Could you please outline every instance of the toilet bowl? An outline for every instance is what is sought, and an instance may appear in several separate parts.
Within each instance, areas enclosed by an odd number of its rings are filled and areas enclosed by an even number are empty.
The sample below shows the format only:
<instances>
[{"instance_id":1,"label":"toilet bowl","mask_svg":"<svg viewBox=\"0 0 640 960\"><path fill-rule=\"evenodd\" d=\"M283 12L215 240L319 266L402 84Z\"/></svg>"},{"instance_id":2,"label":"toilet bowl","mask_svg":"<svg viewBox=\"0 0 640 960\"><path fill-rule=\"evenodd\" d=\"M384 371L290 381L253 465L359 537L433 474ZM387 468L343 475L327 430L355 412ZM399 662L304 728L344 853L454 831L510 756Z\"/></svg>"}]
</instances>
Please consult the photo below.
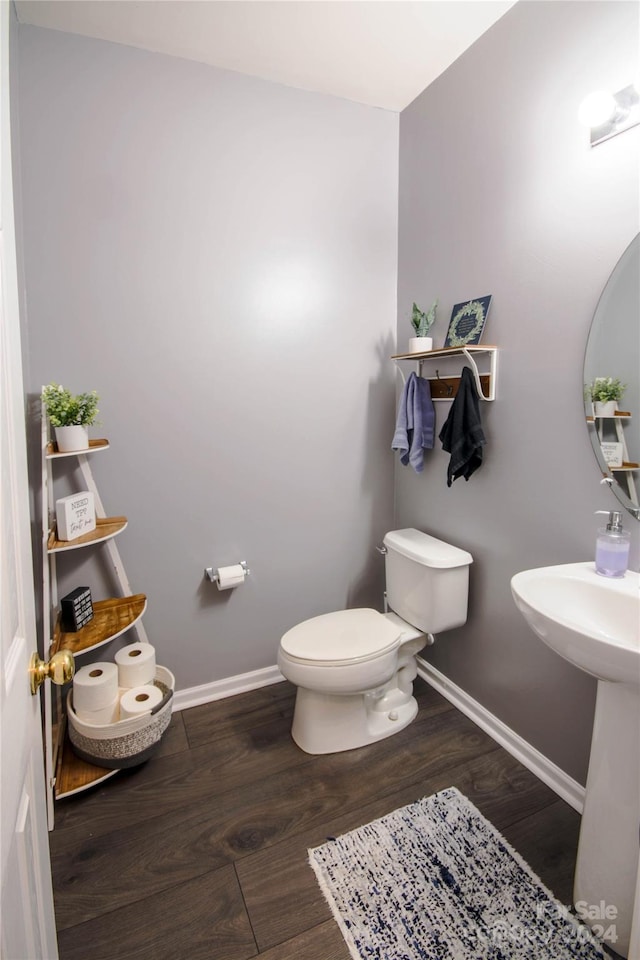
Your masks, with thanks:
<instances>
[{"instance_id":1,"label":"toilet bowl","mask_svg":"<svg viewBox=\"0 0 640 960\"><path fill-rule=\"evenodd\" d=\"M302 622L285 633L279 644L278 665L282 675L298 687L291 735L300 748L311 754L324 754L357 748L397 733L413 721L419 709L412 690L417 671L416 656L428 642L433 642L432 633L461 625L466 621L470 553L411 528L386 534L384 544L388 610L384 614L368 607L328 613Z\"/></svg>"}]
</instances>

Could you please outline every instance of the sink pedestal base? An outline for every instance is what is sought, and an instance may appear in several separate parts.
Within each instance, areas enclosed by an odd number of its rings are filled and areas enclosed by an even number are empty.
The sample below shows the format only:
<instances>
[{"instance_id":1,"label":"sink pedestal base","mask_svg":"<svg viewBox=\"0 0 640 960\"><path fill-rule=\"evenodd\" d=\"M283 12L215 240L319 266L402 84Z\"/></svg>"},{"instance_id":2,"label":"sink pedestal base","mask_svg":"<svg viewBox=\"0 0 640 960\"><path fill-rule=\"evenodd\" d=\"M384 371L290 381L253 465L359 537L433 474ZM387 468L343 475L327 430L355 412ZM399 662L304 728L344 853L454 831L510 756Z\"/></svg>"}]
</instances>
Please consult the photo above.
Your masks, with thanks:
<instances>
[{"instance_id":1,"label":"sink pedestal base","mask_svg":"<svg viewBox=\"0 0 640 960\"><path fill-rule=\"evenodd\" d=\"M584 809L581 826L574 886L574 902L581 916L585 916L582 910L591 912L584 920L592 927L607 929L613 926L618 938L616 942L609 940L608 944L623 957L628 956L635 889L639 863L640 799L640 694L637 685L599 680Z\"/></svg>"}]
</instances>

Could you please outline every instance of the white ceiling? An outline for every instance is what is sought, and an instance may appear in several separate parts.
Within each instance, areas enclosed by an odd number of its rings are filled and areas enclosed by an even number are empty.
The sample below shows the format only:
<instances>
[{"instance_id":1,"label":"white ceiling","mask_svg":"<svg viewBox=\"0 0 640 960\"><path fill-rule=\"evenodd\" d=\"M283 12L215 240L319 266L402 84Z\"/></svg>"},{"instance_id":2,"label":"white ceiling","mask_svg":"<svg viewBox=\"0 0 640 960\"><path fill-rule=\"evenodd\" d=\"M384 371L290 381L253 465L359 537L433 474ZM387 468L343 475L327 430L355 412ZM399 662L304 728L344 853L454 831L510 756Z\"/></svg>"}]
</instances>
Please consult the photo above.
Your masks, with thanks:
<instances>
[{"instance_id":1,"label":"white ceiling","mask_svg":"<svg viewBox=\"0 0 640 960\"><path fill-rule=\"evenodd\" d=\"M402 110L514 4L515 0L14 0L19 22L93 37L202 62L311 91L320 92L395 111Z\"/></svg>"}]
</instances>

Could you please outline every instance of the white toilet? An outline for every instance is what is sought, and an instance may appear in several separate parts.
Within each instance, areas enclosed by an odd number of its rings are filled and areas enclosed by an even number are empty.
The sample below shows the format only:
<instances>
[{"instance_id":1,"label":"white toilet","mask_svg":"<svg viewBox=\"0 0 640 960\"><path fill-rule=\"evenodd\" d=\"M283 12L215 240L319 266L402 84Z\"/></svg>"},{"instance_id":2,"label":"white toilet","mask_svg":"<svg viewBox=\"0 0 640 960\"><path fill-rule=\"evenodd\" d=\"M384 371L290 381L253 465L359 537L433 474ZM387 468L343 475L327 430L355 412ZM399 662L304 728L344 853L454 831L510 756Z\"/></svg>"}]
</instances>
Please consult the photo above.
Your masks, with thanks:
<instances>
[{"instance_id":1,"label":"white toilet","mask_svg":"<svg viewBox=\"0 0 640 960\"><path fill-rule=\"evenodd\" d=\"M463 625L467 620L468 574L473 558L468 552L411 528L387 533L384 539L387 613L382 614L369 608L338 611L306 620L285 633L279 645L278 666L284 676L298 687L291 735L300 748L310 754L325 754L357 748L397 733L414 719L419 708L411 690L417 673L416 657L434 634Z\"/></svg>"}]
</instances>

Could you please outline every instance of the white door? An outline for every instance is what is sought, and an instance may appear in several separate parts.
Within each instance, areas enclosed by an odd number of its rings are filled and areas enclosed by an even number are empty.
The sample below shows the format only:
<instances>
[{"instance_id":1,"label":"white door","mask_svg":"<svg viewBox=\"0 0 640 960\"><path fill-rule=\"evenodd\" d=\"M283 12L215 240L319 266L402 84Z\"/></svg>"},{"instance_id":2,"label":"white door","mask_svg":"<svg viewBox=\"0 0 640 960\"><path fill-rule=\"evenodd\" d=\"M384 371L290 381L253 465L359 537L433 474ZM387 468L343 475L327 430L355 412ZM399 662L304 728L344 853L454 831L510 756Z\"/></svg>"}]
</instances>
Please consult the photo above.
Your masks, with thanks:
<instances>
[{"instance_id":1,"label":"white door","mask_svg":"<svg viewBox=\"0 0 640 960\"><path fill-rule=\"evenodd\" d=\"M36 635L26 460L24 401L22 379L10 144L9 83L9 1L0 0L0 53L1 77L0 128L0 490L1 557L0 630L0 764L1 768L0 825L1 910L0 953L2 960L54 960L58 957L54 918L47 830L39 697L30 694L28 671L30 656L36 649Z\"/></svg>"}]
</instances>

